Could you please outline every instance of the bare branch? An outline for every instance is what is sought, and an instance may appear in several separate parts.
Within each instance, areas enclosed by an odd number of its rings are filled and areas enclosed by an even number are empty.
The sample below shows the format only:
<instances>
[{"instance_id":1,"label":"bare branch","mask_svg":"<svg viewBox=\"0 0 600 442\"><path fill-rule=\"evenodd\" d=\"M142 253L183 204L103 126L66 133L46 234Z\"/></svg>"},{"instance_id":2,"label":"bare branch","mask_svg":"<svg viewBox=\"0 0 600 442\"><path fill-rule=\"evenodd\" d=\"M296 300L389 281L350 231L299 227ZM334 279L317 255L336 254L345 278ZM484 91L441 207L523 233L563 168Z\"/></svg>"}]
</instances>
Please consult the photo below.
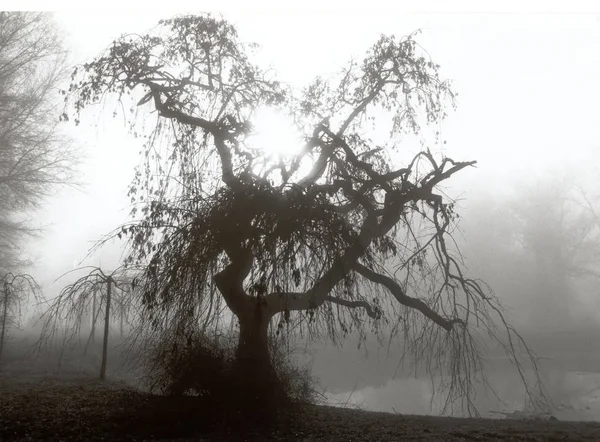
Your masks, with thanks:
<instances>
[{"instance_id":1,"label":"bare branch","mask_svg":"<svg viewBox=\"0 0 600 442\"><path fill-rule=\"evenodd\" d=\"M448 319L444 318L434 311L429 308L424 302L419 299L407 296L402 288L398 283L388 276L377 273L357 262L353 267L356 271L366 278L387 288L390 293L395 297L397 301L406 306L417 310L447 331L451 331L455 323L460 323L464 325L464 323L460 318Z\"/></svg>"},{"instance_id":2,"label":"bare branch","mask_svg":"<svg viewBox=\"0 0 600 442\"><path fill-rule=\"evenodd\" d=\"M367 315L373 319L380 319L381 315L381 311L379 309L375 309L372 305L365 301L352 301L340 298L339 297L327 296L325 301L344 306L350 308L365 308Z\"/></svg>"},{"instance_id":3,"label":"bare branch","mask_svg":"<svg viewBox=\"0 0 600 442\"><path fill-rule=\"evenodd\" d=\"M34 209L59 186L66 185L75 186L74 175L77 158L75 147L59 130L56 117L59 112L56 90L58 83L65 77L66 57L58 31L52 22L52 16L46 13L22 12L2 12L0 16L0 221L7 225L14 221L15 217ZM0 256L0 268L6 268L18 263L19 239L32 228L24 223L17 229L10 229L11 245L0 240L0 246L13 257Z\"/></svg>"}]
</instances>

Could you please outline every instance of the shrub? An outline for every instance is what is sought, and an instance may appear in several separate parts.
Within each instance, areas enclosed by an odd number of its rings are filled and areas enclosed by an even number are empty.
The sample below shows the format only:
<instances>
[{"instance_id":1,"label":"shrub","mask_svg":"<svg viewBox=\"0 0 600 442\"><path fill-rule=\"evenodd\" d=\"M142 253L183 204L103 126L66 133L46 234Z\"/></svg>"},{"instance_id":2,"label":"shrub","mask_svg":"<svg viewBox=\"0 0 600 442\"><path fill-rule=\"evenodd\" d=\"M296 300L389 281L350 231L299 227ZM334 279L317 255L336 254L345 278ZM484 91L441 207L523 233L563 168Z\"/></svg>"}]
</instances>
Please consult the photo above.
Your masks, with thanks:
<instances>
[{"instance_id":1,"label":"shrub","mask_svg":"<svg viewBox=\"0 0 600 442\"><path fill-rule=\"evenodd\" d=\"M316 377L312 376L311 365L307 363L301 365L294 357L299 348L292 348L284 338L270 337L270 350L272 362L282 387L288 398L294 403L298 405L309 405L319 403L323 401L324 395L317 390L318 383Z\"/></svg>"},{"instance_id":2,"label":"shrub","mask_svg":"<svg viewBox=\"0 0 600 442\"><path fill-rule=\"evenodd\" d=\"M147 362L147 380L151 391L168 396L180 397L184 395L200 396L209 400L221 409L253 409L258 404L248 403L244 399L245 395L239 390L240 385L248 384L248 379L239 379L244 373L233 369L237 337L230 334L211 337L197 332L192 339L184 343L166 338L152 345ZM283 338L272 337L270 341L272 362L285 398L273 398L270 407L280 412L290 407L315 403L319 394L314 387L316 383L308 365L300 366L293 358L294 351Z\"/></svg>"},{"instance_id":3,"label":"shrub","mask_svg":"<svg viewBox=\"0 0 600 442\"><path fill-rule=\"evenodd\" d=\"M218 397L225 393L228 383L229 370L233 356L230 346L222 343L217 339L211 339L201 333L194 333L193 338L183 342L165 340L157 343L151 348L148 364L147 377L151 392L172 396L192 395L201 396Z\"/></svg>"}]
</instances>

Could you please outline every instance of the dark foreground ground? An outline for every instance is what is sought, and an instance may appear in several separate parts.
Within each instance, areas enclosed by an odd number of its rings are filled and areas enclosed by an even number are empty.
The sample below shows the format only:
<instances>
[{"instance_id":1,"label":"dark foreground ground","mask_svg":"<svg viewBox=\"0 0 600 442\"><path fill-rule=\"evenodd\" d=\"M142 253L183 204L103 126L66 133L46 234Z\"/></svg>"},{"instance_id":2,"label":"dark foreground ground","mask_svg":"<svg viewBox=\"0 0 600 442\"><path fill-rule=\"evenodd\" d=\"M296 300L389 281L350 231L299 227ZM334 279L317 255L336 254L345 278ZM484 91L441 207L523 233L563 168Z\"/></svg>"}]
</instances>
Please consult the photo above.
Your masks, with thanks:
<instances>
[{"instance_id":1,"label":"dark foreground ground","mask_svg":"<svg viewBox=\"0 0 600 442\"><path fill-rule=\"evenodd\" d=\"M184 401L169 401L163 397L152 396L115 383L79 378L0 376L0 441L142 441L149 440L244 441L329 441L336 442L425 440L430 441L522 441L600 441L600 423L554 422L447 418L388 414L330 407L316 406L279 424L259 427L260 415L215 414L214 407L200 404L198 399L189 397Z\"/></svg>"}]
</instances>

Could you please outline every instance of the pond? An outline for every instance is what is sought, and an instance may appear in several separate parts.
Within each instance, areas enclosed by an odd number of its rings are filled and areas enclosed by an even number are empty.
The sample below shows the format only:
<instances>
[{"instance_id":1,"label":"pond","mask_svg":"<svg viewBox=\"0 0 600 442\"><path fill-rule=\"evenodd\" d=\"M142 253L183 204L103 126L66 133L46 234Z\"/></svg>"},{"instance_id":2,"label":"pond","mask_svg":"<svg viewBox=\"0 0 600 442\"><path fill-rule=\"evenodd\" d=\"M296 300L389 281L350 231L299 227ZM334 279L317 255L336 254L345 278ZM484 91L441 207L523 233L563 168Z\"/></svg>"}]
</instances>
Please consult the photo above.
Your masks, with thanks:
<instances>
[{"instance_id":1,"label":"pond","mask_svg":"<svg viewBox=\"0 0 600 442\"><path fill-rule=\"evenodd\" d=\"M414 378L391 379L381 387L368 387L355 391L349 391L342 393L326 393L327 400L333 405L357 406L368 411L380 411L403 414L438 415L442 409L442 398L439 394L434 395L430 379L426 377ZM544 370L542 374L556 407L551 413L559 420L584 421L600 421L600 373L550 370ZM495 397L492 392L485 392L483 388L478 388L475 403L482 417L503 418L509 413L524 410L525 402L525 391L513 367L512 371L497 369L487 375L499 398ZM460 410L456 410L454 416L466 416Z\"/></svg>"}]
</instances>

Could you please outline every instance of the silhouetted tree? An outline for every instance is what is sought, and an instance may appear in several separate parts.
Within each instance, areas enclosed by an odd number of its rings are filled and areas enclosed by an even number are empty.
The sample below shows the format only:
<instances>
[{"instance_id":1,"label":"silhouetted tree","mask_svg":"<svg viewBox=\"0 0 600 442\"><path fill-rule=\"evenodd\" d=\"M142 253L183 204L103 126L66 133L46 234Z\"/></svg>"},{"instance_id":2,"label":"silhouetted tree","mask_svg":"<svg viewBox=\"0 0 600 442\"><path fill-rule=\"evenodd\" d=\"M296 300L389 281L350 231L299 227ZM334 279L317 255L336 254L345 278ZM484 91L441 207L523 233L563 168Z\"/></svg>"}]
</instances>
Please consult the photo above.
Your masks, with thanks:
<instances>
[{"instance_id":1,"label":"silhouetted tree","mask_svg":"<svg viewBox=\"0 0 600 442\"><path fill-rule=\"evenodd\" d=\"M472 413L474 384L482 373L476 334L483 331L497 340L514 360L524 382L526 374L517 353L522 344L535 367L535 360L513 328L505 320L500 306L486 286L464 274L460 256L450 237L457 218L452 200L445 197L438 187L458 172L476 163L435 156L428 148L409 157L403 167L399 165L403 135L420 133L422 121L438 124L455 98L448 82L440 80L437 66L419 47L411 35L402 39L383 35L360 62L353 61L336 76L317 79L299 93L286 88L255 66L231 23L209 15L180 17L163 21L151 34L123 36L93 61L77 68L68 95L70 110L63 116L79 122L80 111L112 94L127 108L132 131L145 140L142 167L137 170L129 195L141 207L142 219L118 230L117 235L129 237L131 249L127 264L146 266L139 282L144 325L169 336L175 349L183 346L200 324L215 324L225 304L240 324L236 364L253 397L267 398L278 391L276 375L271 365L267 338L269 326L289 324L338 339L339 334L371 326L378 332L387 324L392 335L403 334L406 352L433 374L446 374L447 407L458 399ZM305 138L303 151L273 159L251 142L252 120L258 110L270 107L290 114ZM376 146L367 135L374 114L384 115L372 124L389 123L389 142ZM153 112L151 125L136 125L145 108ZM534 401L540 398L527 385L527 393Z\"/></svg>"},{"instance_id":2,"label":"silhouetted tree","mask_svg":"<svg viewBox=\"0 0 600 442\"><path fill-rule=\"evenodd\" d=\"M600 246L599 227L595 218L595 205L578 184L573 171L565 171L561 174L552 174L547 177L523 183L515 189L515 195L504 201L504 222L511 225L511 239L505 242L513 244L512 253L528 271L532 279L524 288L527 293L518 293L517 296L527 300L530 310L527 315L527 321L539 329L555 330L575 325L573 313L581 309L577 295L577 284L584 276L595 276L600 262ZM524 303L519 309L527 308Z\"/></svg>"},{"instance_id":3,"label":"silhouetted tree","mask_svg":"<svg viewBox=\"0 0 600 442\"><path fill-rule=\"evenodd\" d=\"M569 275L579 277L589 277L598 280L600 278L600 195L597 189L595 193L586 189L580 185L576 185L575 194L571 201L578 207L574 210L578 215L573 224L575 242L573 248L576 253L575 262L569 267Z\"/></svg>"},{"instance_id":4,"label":"silhouetted tree","mask_svg":"<svg viewBox=\"0 0 600 442\"><path fill-rule=\"evenodd\" d=\"M34 278L27 274L18 274L6 273L0 280L0 364L2 361L2 354L10 328L19 327L20 321L22 320L23 304L32 297L38 302L41 296L41 291Z\"/></svg>"},{"instance_id":5,"label":"silhouetted tree","mask_svg":"<svg viewBox=\"0 0 600 442\"><path fill-rule=\"evenodd\" d=\"M548 172L542 176L529 178L518 183L504 195L487 195L471 208L462 226L465 232L469 264L485 275L486 281L493 285L499 297L511 310L522 334L542 361L542 372L551 380L546 383L556 399L563 400L568 394L568 371L581 371L595 363L596 353L593 336L598 334L598 313L590 298L595 299L593 278L600 276L600 228L596 215L597 201L592 192L592 186L581 184L585 169L574 170L564 166L560 171Z\"/></svg>"},{"instance_id":6,"label":"silhouetted tree","mask_svg":"<svg viewBox=\"0 0 600 442\"><path fill-rule=\"evenodd\" d=\"M23 213L38 206L44 197L50 194L57 186L72 182L75 155L71 144L57 129L59 118L58 84L66 78L66 54L58 31L49 13L25 12L0 12L0 268L9 269L20 264L19 253L19 244L23 235L34 231L30 225L23 221Z\"/></svg>"},{"instance_id":7,"label":"silhouetted tree","mask_svg":"<svg viewBox=\"0 0 600 442\"><path fill-rule=\"evenodd\" d=\"M119 268L109 274L105 274L99 267L85 267L76 270L91 268L88 274L78 279L74 283L67 285L53 301L43 316L42 330L38 346L42 347L55 339L62 328L65 330L63 348L66 344L71 343L79 336L82 324L91 308L93 319L92 327L85 348L84 353L94 336L96 320L102 309L104 313L104 327L102 357L100 373L100 379L105 380L107 362L109 330L111 314L111 305L114 294L113 289L123 290L131 284L131 278L128 277L125 269ZM124 306L125 301L121 300Z\"/></svg>"},{"instance_id":8,"label":"silhouetted tree","mask_svg":"<svg viewBox=\"0 0 600 442\"><path fill-rule=\"evenodd\" d=\"M119 290L112 294L112 306L113 316L118 319L119 335L122 340L124 338L125 328L126 325L130 325L133 296L131 294L131 286L121 284ZM102 307L101 302L98 302L97 294L99 293L95 292L92 295L92 301L90 315L90 321L91 327L89 336L86 345L86 351L90 342L95 343L96 326Z\"/></svg>"}]
</instances>

